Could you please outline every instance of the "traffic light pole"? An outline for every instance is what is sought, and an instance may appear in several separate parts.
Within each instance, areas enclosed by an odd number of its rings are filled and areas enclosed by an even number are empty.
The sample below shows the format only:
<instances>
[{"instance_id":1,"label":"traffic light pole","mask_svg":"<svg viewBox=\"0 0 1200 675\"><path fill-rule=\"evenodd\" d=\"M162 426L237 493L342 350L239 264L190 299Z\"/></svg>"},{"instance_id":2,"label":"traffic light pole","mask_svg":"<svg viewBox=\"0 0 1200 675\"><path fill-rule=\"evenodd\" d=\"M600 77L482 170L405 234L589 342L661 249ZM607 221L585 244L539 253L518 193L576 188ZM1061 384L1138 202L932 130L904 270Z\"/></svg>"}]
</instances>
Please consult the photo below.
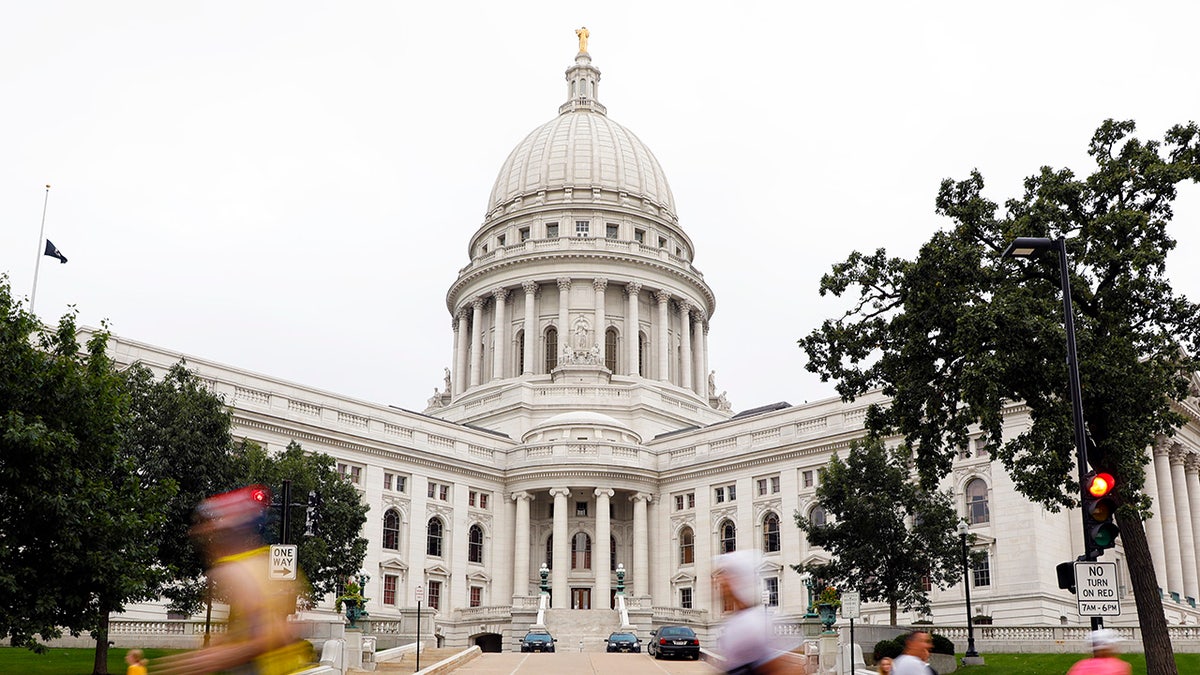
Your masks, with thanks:
<instances>
[{"instance_id":1,"label":"traffic light pole","mask_svg":"<svg viewBox=\"0 0 1200 675\"><path fill-rule=\"evenodd\" d=\"M1075 326L1065 237L1059 237L1054 242L1057 251L1060 271L1060 284L1063 296L1064 325L1066 332L1068 376L1069 391L1072 408L1073 426L1079 482L1081 489L1081 506L1088 472L1088 465L1086 431L1083 409L1076 343ZM1096 558L1091 552L1091 543L1088 538L1088 514L1085 509L1081 508L1084 544L1084 560L1093 562ZM1091 617L1092 630L1096 630L1103 627L1103 617Z\"/></svg>"},{"instance_id":2,"label":"traffic light pole","mask_svg":"<svg viewBox=\"0 0 1200 675\"><path fill-rule=\"evenodd\" d=\"M280 524L281 528L280 537L280 543L286 545L289 543L288 536L290 525L291 489L291 480L285 478L282 482L281 509L281 519Z\"/></svg>"}]
</instances>

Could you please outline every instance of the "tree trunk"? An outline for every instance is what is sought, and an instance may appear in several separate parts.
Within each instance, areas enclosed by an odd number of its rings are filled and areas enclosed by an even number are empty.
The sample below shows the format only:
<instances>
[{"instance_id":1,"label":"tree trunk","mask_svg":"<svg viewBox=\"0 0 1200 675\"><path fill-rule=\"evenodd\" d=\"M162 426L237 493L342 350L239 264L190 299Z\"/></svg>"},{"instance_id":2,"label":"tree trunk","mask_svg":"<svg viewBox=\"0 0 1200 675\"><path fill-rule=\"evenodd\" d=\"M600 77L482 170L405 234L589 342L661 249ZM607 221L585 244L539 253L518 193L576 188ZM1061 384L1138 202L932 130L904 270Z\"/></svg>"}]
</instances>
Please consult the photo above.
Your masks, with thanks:
<instances>
[{"instance_id":1,"label":"tree trunk","mask_svg":"<svg viewBox=\"0 0 1200 675\"><path fill-rule=\"evenodd\" d=\"M93 670L93 675L108 675L107 664L108 655L109 619L109 614L104 608L107 603L101 603L101 607L99 620L96 631L96 645Z\"/></svg>"},{"instance_id":2,"label":"tree trunk","mask_svg":"<svg viewBox=\"0 0 1200 675\"><path fill-rule=\"evenodd\" d=\"M1159 588L1142 521L1139 517L1126 517L1123 510L1118 510L1116 515L1133 589L1147 666L1147 675L1178 675Z\"/></svg>"},{"instance_id":3,"label":"tree trunk","mask_svg":"<svg viewBox=\"0 0 1200 675\"><path fill-rule=\"evenodd\" d=\"M896 626L898 617L898 601L894 599L889 601L890 619L890 626Z\"/></svg>"}]
</instances>

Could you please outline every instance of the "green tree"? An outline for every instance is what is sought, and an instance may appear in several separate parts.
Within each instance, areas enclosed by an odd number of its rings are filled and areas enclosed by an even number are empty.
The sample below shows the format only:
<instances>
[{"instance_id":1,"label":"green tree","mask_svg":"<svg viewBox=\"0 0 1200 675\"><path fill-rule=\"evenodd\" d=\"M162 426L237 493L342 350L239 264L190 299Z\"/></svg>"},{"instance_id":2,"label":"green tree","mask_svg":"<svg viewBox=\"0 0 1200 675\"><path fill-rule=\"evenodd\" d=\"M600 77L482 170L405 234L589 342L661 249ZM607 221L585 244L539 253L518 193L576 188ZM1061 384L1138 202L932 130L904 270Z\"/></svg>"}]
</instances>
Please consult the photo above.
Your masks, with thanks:
<instances>
[{"instance_id":1,"label":"green tree","mask_svg":"<svg viewBox=\"0 0 1200 675\"><path fill-rule=\"evenodd\" d=\"M317 498L315 533L306 536L306 507L292 506L288 542L298 545L298 562L312 589L311 600L335 592L339 583L360 572L366 555L367 540L360 535L369 507L362 502L357 488L335 470L335 460L326 454L306 452L299 443L293 442L281 453L272 456L254 443L244 443L238 451L238 475L244 477L246 483L260 483L271 488L277 503L280 498L283 479L291 480L292 503L305 504L311 491ZM268 530L268 540L281 542L279 514L274 514Z\"/></svg>"},{"instance_id":2,"label":"green tree","mask_svg":"<svg viewBox=\"0 0 1200 675\"><path fill-rule=\"evenodd\" d=\"M126 602L148 599L147 591L162 577L155 544L144 535L160 524L164 506L173 494L172 486L149 482L134 459L124 451L123 428L130 401L106 351L108 335L104 330L93 333L83 350L78 343L74 312L65 315L54 330L47 330L12 297L6 277L0 276L0 629L14 645L40 649L38 641L57 637L64 628L74 634L88 630L105 639L109 613L122 610ZM93 673L107 673L107 663L97 659Z\"/></svg>"},{"instance_id":3,"label":"green tree","mask_svg":"<svg viewBox=\"0 0 1200 675\"><path fill-rule=\"evenodd\" d=\"M150 368L140 363L133 364L123 374L131 402L125 437L126 451L135 458L146 479L174 485L174 496L166 508L160 528L149 534L157 542L159 561L165 573L162 585L155 590L155 595L167 597L178 610L191 614L199 609L204 593L204 561L189 535L194 508L203 498L234 488L233 444L230 432L232 415L221 397L207 389L197 375L181 361L169 368L162 378L156 378Z\"/></svg>"},{"instance_id":4,"label":"green tree","mask_svg":"<svg viewBox=\"0 0 1200 675\"><path fill-rule=\"evenodd\" d=\"M949 497L942 492L926 490L913 480L905 458L891 456L879 438L872 437L852 444L845 462L834 455L824 470L815 496L829 518L821 525L797 513L796 520L812 544L823 548L832 555L829 563L792 566L799 572L807 571L837 587L858 590L863 601L881 601L889 604L891 625L896 625L898 608L927 610L929 606L925 583L943 589L961 580L961 544L955 532L958 519Z\"/></svg>"},{"instance_id":5,"label":"green tree","mask_svg":"<svg viewBox=\"0 0 1200 675\"><path fill-rule=\"evenodd\" d=\"M1096 131L1088 148L1096 169L1082 179L1069 170L1045 167L1025 181L1023 195L1008 200L1003 211L983 195L984 182L978 171L959 182L944 180L937 196L936 212L950 219L950 226L930 237L914 260L854 252L821 280L821 293L840 296L857 287L857 303L839 319L827 321L799 342L809 356L808 369L836 382L839 393L847 400L879 386L891 402L869 410L866 424L872 434L901 434L927 487L949 472L955 450L965 444L971 424L981 427L991 453L1008 471L1019 491L1050 509L1076 506L1081 491L1076 479L1065 361L1059 271L1053 258L1025 264L1000 257L1009 242L1017 236L1067 237L1085 418L1094 444L1089 463L1117 477L1118 519L1151 675L1175 673L1163 610L1142 522L1149 513L1151 498L1143 493L1146 448L1185 423L1175 404L1184 399L1197 366L1200 308L1174 291L1165 276L1165 256L1176 244L1166 231L1179 182L1200 180L1200 128L1194 123L1169 129L1162 142L1135 139L1133 122L1108 120ZM1011 439L1001 437L1002 404L1021 400L1029 409L1030 427Z\"/></svg>"}]
</instances>

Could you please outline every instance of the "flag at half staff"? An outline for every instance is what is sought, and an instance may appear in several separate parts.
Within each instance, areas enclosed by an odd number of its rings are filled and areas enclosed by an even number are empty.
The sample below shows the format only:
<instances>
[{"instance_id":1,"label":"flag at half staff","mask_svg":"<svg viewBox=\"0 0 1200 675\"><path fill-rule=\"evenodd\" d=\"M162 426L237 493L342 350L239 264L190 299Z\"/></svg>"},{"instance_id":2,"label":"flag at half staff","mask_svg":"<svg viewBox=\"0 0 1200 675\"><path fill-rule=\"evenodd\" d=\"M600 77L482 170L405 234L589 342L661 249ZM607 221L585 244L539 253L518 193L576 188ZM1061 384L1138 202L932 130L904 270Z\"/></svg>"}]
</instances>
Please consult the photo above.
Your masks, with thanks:
<instances>
[{"instance_id":1,"label":"flag at half staff","mask_svg":"<svg viewBox=\"0 0 1200 675\"><path fill-rule=\"evenodd\" d=\"M45 243L45 248L44 255L57 258L64 264L68 262L67 257L59 251L51 241L47 239Z\"/></svg>"}]
</instances>

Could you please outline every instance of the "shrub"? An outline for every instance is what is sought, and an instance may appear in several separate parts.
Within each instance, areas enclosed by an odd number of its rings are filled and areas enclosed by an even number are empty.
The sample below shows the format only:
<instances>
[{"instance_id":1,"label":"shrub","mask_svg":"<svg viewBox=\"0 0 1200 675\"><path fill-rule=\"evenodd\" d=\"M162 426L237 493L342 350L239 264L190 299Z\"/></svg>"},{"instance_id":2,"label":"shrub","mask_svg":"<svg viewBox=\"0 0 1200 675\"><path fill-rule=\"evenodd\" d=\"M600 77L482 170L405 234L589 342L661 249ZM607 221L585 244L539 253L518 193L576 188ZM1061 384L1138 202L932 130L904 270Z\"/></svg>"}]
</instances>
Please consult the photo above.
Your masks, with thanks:
<instances>
[{"instance_id":1,"label":"shrub","mask_svg":"<svg viewBox=\"0 0 1200 675\"><path fill-rule=\"evenodd\" d=\"M895 640L889 640L885 639L876 643L873 650L873 660L876 662L885 657L894 659L902 653L903 649L901 643Z\"/></svg>"},{"instance_id":2,"label":"shrub","mask_svg":"<svg viewBox=\"0 0 1200 675\"><path fill-rule=\"evenodd\" d=\"M932 653L953 655L955 654L954 643L946 637L936 633L931 634L933 644Z\"/></svg>"}]
</instances>

